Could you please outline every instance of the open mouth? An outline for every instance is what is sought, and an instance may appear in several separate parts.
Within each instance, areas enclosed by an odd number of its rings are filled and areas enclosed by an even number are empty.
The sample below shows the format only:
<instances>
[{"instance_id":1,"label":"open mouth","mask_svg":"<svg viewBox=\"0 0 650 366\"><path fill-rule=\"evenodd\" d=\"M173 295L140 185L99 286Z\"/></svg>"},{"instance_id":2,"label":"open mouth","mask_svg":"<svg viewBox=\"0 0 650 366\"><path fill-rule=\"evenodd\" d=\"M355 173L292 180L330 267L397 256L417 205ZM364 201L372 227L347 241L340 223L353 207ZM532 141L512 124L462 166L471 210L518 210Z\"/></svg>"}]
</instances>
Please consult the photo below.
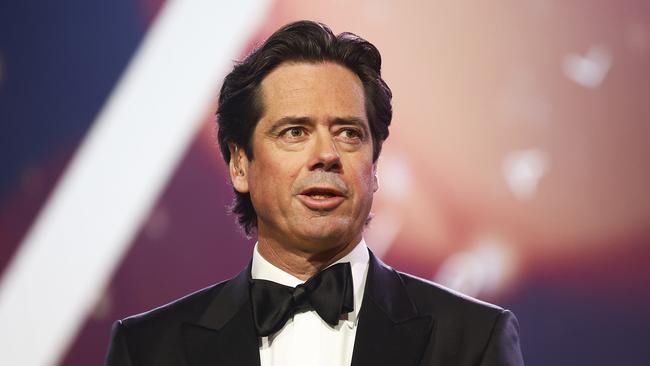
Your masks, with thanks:
<instances>
[{"instance_id":1,"label":"open mouth","mask_svg":"<svg viewBox=\"0 0 650 366\"><path fill-rule=\"evenodd\" d=\"M327 192L311 192L306 194L309 197L313 199L320 200L327 199L332 197L336 197L337 195Z\"/></svg>"},{"instance_id":2,"label":"open mouth","mask_svg":"<svg viewBox=\"0 0 650 366\"><path fill-rule=\"evenodd\" d=\"M342 192L337 189L328 187L311 187L313 188L308 188L303 191L299 194L311 197L315 199L323 199L340 196L341 197L345 196Z\"/></svg>"},{"instance_id":3,"label":"open mouth","mask_svg":"<svg viewBox=\"0 0 650 366\"><path fill-rule=\"evenodd\" d=\"M314 188L309 188L301 192L298 196L302 203L309 208L315 210L330 210L335 208L342 203L345 199L344 193L336 189L327 187L312 187Z\"/></svg>"}]
</instances>

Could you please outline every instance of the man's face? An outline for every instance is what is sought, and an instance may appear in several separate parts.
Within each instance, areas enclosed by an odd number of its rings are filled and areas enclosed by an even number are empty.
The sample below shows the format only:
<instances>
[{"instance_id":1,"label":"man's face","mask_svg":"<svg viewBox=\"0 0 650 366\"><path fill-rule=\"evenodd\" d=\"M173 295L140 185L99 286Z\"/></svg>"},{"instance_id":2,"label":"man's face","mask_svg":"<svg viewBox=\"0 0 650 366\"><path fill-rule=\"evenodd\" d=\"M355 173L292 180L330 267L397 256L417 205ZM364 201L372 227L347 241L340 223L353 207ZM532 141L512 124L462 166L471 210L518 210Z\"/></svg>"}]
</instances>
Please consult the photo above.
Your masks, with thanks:
<instances>
[{"instance_id":1,"label":"man's face","mask_svg":"<svg viewBox=\"0 0 650 366\"><path fill-rule=\"evenodd\" d=\"M240 148L233 156L233 184L240 193L249 192L258 217L258 235L260 240L275 240L278 244L311 253L323 252L360 240L363 228L372 204L373 193L377 190L376 167L372 160L373 154L372 139L366 114L364 91L360 80L352 71L335 63L284 63L275 69L261 82L261 96L263 103L263 114L254 131L252 139L253 159L249 159Z\"/></svg>"}]
</instances>

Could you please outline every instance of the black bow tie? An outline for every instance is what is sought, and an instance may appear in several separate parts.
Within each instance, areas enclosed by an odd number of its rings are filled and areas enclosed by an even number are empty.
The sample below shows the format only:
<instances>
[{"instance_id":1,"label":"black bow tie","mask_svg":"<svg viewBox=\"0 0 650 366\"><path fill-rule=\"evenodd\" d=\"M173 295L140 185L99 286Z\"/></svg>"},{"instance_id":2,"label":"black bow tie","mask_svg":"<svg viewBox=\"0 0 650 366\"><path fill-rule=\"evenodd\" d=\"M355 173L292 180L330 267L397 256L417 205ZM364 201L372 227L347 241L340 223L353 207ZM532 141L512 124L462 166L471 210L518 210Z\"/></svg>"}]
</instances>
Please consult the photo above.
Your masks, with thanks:
<instances>
[{"instance_id":1,"label":"black bow tie","mask_svg":"<svg viewBox=\"0 0 650 366\"><path fill-rule=\"evenodd\" d=\"M354 304L351 268L349 263L340 263L327 268L318 273L306 282L294 288L266 280L250 280L250 291L255 325L259 336L267 336L276 332L281 329L289 318L299 311L315 310L324 321L333 326L337 325L341 315L350 312L354 309Z\"/></svg>"}]
</instances>

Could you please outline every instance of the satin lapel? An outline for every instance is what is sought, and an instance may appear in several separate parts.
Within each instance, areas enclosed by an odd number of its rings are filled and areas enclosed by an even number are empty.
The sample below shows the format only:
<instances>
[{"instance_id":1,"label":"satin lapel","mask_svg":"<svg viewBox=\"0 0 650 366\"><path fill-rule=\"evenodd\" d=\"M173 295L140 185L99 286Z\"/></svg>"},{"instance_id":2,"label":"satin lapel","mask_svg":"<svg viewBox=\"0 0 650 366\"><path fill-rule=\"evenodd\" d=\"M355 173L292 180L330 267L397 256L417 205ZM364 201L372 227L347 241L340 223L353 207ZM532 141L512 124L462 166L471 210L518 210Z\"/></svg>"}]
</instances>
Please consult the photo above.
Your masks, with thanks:
<instances>
[{"instance_id":1,"label":"satin lapel","mask_svg":"<svg viewBox=\"0 0 650 366\"><path fill-rule=\"evenodd\" d=\"M247 366L260 366L258 339L254 326L250 303L249 293L250 263L239 275L229 281L217 295L204 313L198 323L194 324L187 323L183 325L183 335L188 359L191 366L226 366L230 365Z\"/></svg>"},{"instance_id":2,"label":"satin lapel","mask_svg":"<svg viewBox=\"0 0 650 366\"><path fill-rule=\"evenodd\" d=\"M417 365L423 354L432 330L433 322L430 316L420 316L410 298L399 275L391 268L385 265L370 252L370 259L368 273L362 307L359 316L359 323L356 335L352 362L352 366L375 365Z\"/></svg>"}]
</instances>

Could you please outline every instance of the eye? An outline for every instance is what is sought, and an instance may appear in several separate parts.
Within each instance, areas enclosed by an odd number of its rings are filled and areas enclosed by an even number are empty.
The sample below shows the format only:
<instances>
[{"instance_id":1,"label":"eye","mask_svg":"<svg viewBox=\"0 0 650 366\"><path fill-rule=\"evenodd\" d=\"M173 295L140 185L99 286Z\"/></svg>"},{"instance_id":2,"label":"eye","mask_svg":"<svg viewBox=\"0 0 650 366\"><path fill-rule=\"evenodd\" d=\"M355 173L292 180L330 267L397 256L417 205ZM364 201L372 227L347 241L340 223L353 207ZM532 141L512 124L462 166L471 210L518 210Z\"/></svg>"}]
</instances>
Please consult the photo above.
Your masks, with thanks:
<instances>
[{"instance_id":1,"label":"eye","mask_svg":"<svg viewBox=\"0 0 650 366\"><path fill-rule=\"evenodd\" d=\"M302 127L301 127L296 126L285 129L280 134L281 137L289 139L298 139L305 136L306 132L304 128Z\"/></svg>"},{"instance_id":2,"label":"eye","mask_svg":"<svg viewBox=\"0 0 650 366\"><path fill-rule=\"evenodd\" d=\"M344 138L348 140L362 140L362 135L361 131L358 130L353 128L345 128L340 131L340 135Z\"/></svg>"}]
</instances>

